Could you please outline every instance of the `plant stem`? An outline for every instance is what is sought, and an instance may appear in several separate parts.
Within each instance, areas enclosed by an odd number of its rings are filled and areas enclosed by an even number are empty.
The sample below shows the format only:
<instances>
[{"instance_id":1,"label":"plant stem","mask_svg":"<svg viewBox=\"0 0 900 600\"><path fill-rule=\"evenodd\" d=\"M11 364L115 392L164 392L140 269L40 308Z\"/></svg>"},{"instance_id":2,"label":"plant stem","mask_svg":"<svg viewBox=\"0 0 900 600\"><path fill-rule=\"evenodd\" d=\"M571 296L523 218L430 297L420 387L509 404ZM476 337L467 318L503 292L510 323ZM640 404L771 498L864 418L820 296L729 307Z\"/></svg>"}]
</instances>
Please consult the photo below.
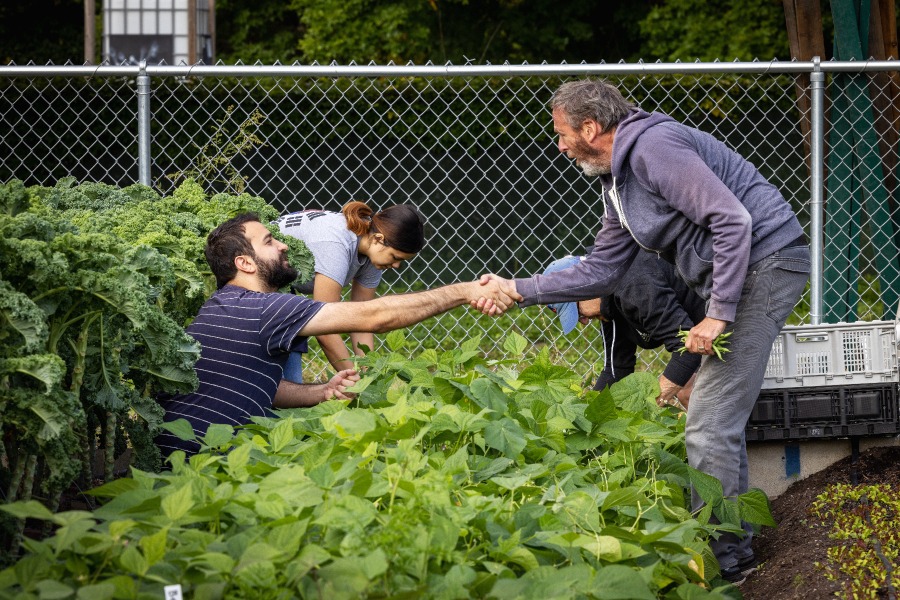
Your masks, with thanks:
<instances>
[{"instance_id":1,"label":"plant stem","mask_svg":"<svg viewBox=\"0 0 900 600\"><path fill-rule=\"evenodd\" d=\"M115 475L114 471L115 465L115 447L117 419L116 414L112 410L107 413L105 439L105 471L104 473L105 481L112 481Z\"/></svg>"}]
</instances>

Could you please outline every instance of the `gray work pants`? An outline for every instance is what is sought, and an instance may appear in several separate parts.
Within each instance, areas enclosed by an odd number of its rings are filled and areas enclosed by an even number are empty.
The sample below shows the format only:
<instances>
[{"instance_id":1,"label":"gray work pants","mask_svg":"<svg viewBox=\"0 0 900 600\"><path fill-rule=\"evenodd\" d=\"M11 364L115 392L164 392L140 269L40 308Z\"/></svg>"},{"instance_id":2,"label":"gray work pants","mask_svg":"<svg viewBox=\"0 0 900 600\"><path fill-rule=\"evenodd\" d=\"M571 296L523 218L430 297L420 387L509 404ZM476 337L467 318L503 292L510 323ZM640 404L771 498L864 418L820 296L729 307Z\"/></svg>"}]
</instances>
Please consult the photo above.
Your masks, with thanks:
<instances>
[{"instance_id":1,"label":"gray work pants","mask_svg":"<svg viewBox=\"0 0 900 600\"><path fill-rule=\"evenodd\" d=\"M748 491L748 464L744 431L761 387L773 343L803 292L810 273L810 255L808 245L783 249L749 266L734 322L725 331L733 330L728 346L731 350L722 361L714 356L704 356L690 400L686 426L686 443L689 465L720 480L727 499ZM736 565L738 561L751 555L752 529L745 524L746 535L741 538L733 534L724 534L711 542L712 549L723 569ZM697 511L704 503L694 491L693 508Z\"/></svg>"}]
</instances>

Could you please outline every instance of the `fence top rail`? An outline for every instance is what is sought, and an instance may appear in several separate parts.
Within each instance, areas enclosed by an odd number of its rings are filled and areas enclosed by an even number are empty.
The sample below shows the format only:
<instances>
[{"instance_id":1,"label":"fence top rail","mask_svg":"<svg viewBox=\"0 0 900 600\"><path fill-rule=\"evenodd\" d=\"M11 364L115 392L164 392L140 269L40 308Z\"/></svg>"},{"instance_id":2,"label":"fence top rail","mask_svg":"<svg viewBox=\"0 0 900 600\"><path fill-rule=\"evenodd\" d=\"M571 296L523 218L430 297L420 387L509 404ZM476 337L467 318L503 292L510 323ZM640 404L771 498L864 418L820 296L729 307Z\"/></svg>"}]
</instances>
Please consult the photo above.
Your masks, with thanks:
<instances>
[{"instance_id":1,"label":"fence top rail","mask_svg":"<svg viewBox=\"0 0 900 600\"><path fill-rule=\"evenodd\" d=\"M181 65L177 66L157 65L82 65L14 65L0 66L0 77L135 77L141 75L156 77L363 77L470 77L493 76L508 77L572 75L709 74L733 73L748 74L791 74L810 73L815 71L847 73L881 71L900 71L900 60L838 61L773 61L764 62L646 62L609 64L605 63L518 65L317 65Z\"/></svg>"}]
</instances>

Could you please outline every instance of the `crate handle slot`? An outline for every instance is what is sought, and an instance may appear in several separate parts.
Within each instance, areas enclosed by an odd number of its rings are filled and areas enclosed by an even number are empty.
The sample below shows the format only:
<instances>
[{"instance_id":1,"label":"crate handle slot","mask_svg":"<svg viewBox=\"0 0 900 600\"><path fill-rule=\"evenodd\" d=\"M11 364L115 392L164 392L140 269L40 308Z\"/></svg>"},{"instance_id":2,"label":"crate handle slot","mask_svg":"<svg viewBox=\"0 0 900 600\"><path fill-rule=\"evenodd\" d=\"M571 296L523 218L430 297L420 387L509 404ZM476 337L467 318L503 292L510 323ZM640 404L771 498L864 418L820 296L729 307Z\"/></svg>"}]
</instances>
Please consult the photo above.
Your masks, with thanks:
<instances>
[{"instance_id":1,"label":"crate handle slot","mask_svg":"<svg viewBox=\"0 0 900 600\"><path fill-rule=\"evenodd\" d=\"M824 332L818 332L802 335L798 335L796 338L797 342L819 342L828 340L828 334Z\"/></svg>"}]
</instances>

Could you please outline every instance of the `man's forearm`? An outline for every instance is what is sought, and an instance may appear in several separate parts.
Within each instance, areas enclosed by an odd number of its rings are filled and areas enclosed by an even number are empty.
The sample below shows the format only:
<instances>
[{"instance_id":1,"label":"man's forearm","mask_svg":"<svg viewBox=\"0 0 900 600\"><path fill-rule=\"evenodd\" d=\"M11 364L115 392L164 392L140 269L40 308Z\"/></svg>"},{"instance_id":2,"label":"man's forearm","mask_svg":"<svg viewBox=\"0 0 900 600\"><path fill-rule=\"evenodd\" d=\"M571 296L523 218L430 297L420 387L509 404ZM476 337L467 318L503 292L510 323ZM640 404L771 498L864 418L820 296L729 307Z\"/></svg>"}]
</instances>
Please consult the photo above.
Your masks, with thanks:
<instances>
[{"instance_id":1,"label":"man's forearm","mask_svg":"<svg viewBox=\"0 0 900 600\"><path fill-rule=\"evenodd\" d=\"M281 380L273 401L273 407L281 409L307 407L317 405L325 400L326 384L300 384L285 380Z\"/></svg>"},{"instance_id":2,"label":"man's forearm","mask_svg":"<svg viewBox=\"0 0 900 600\"><path fill-rule=\"evenodd\" d=\"M299 332L305 336L341 332L363 332L382 333L409 326L451 309L467 303L473 298L477 298L479 293L477 282L452 284L431 290L405 294L383 296L369 301L330 303L325 305L314 318Z\"/></svg>"}]
</instances>

